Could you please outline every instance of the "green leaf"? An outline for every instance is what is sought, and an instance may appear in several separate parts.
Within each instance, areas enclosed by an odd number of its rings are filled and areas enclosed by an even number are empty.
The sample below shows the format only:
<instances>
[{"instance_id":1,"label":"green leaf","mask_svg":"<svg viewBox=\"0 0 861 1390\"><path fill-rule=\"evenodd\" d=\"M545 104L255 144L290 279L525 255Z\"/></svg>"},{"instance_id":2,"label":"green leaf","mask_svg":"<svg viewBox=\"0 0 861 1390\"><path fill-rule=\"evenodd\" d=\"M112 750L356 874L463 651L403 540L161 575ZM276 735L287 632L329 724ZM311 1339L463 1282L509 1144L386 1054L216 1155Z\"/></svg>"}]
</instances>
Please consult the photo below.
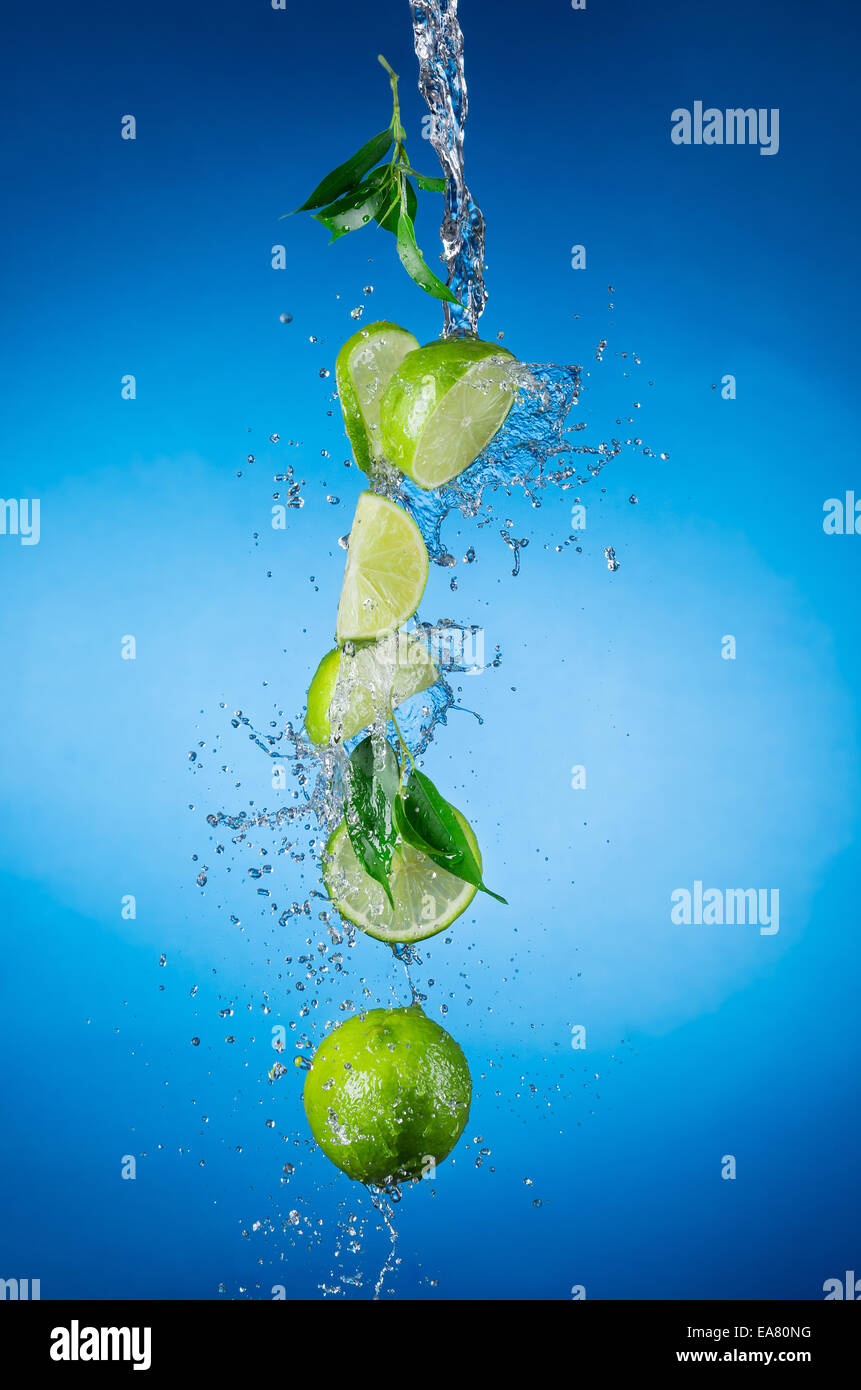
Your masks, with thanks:
<instances>
[{"instance_id":1,"label":"green leaf","mask_svg":"<svg viewBox=\"0 0 861 1390\"><path fill-rule=\"evenodd\" d=\"M368 141L349 159L329 173L295 212L300 212L326 206L356 186L372 168L382 160L392 144L393 136L391 128L387 128Z\"/></svg>"},{"instance_id":2,"label":"green leaf","mask_svg":"<svg viewBox=\"0 0 861 1390\"><path fill-rule=\"evenodd\" d=\"M397 247L399 256L410 277L423 289L434 297L455 304L459 302L450 290L427 266L416 243L415 232L412 220L401 210L398 218L397 239Z\"/></svg>"},{"instance_id":3,"label":"green leaf","mask_svg":"<svg viewBox=\"0 0 861 1390\"><path fill-rule=\"evenodd\" d=\"M352 846L357 858L365 870L384 890L390 903L394 907L388 876L396 834L392 819L392 804L400 785L400 773L397 758L390 744L386 741L375 749L373 736L368 736L357 745L348 762L345 777L345 819Z\"/></svg>"},{"instance_id":4,"label":"green leaf","mask_svg":"<svg viewBox=\"0 0 861 1390\"><path fill-rule=\"evenodd\" d=\"M424 191L439 192L444 192L446 187L446 177L425 176L410 168L409 172L414 177L419 188Z\"/></svg>"},{"instance_id":5,"label":"green leaf","mask_svg":"<svg viewBox=\"0 0 861 1390\"><path fill-rule=\"evenodd\" d=\"M386 204L384 209L376 218L380 226L397 236L398 232L398 223L401 205L400 194L400 180L397 174L391 169L391 183L387 190ZM417 211L418 201L415 189L410 180L405 178L407 211L409 217L413 222Z\"/></svg>"},{"instance_id":6,"label":"green leaf","mask_svg":"<svg viewBox=\"0 0 861 1390\"><path fill-rule=\"evenodd\" d=\"M482 879L481 870L453 807L441 795L429 778L413 767L401 798L397 798L394 805L394 819L396 828L402 839L423 853L442 868L507 905L507 900L486 887Z\"/></svg>"},{"instance_id":7,"label":"green leaf","mask_svg":"<svg viewBox=\"0 0 861 1390\"><path fill-rule=\"evenodd\" d=\"M361 228L377 217L387 201L386 183L372 177L350 190L341 198L312 216L332 232L332 241L349 232Z\"/></svg>"},{"instance_id":8,"label":"green leaf","mask_svg":"<svg viewBox=\"0 0 861 1390\"><path fill-rule=\"evenodd\" d=\"M434 856L439 856L440 851L427 841L423 837L408 819L403 799L398 795L393 802L393 825L401 839L416 849L438 862ZM448 862L440 867L448 867ZM456 857L453 853L451 859Z\"/></svg>"}]
</instances>

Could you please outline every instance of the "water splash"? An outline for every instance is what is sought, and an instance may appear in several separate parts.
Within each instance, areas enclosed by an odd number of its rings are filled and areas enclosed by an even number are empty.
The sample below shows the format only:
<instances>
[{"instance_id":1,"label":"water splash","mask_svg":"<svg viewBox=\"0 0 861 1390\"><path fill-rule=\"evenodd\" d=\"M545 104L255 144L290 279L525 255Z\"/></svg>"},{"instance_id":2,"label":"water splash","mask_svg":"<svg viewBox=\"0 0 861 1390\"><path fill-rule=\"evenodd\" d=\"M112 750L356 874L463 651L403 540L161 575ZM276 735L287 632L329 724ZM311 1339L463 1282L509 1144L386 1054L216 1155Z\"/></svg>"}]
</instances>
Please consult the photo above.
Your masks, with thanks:
<instances>
[{"instance_id":1,"label":"water splash","mask_svg":"<svg viewBox=\"0 0 861 1390\"><path fill-rule=\"evenodd\" d=\"M412 514L421 530L432 561L441 565L452 563L442 536L443 524L450 513L457 512L466 519L476 519L479 529L495 524L489 498L498 492L507 497L521 490L536 509L541 506L540 491L552 484L564 489L578 486L598 473L623 447L616 439L595 446L575 443L573 436L585 429L585 421L569 422L569 415L580 399L581 368L570 366L516 364L509 370L518 394L506 423L475 462L458 477L431 492L418 488L406 475L394 474L387 479L386 491ZM513 540L504 527L497 532L515 553L515 573L519 567L519 548L527 542Z\"/></svg>"},{"instance_id":2,"label":"water splash","mask_svg":"<svg viewBox=\"0 0 861 1390\"><path fill-rule=\"evenodd\" d=\"M227 888L225 913L237 905L227 875L252 861L241 876L248 898L249 940L291 952L274 963L279 989L293 998L279 1002L289 1030L305 1025L311 1036L294 1037L293 1067L276 1060L267 1074L270 1085L307 1070L315 1041L338 1014L355 1011L356 1002L370 997L369 985L348 957L358 935L350 923L341 922L320 884L319 868L328 833L342 817L342 767L355 739L323 750L310 745L301 731L301 718L285 725L284 712L276 706L267 733L236 709L227 737L251 745L255 799L262 784L276 792L273 809L248 802L247 809L213 811L207 816L218 873L211 878L209 897ZM578 490L626 447L640 448L642 440L611 437L587 445L579 408L588 370L573 366L517 365L517 399L504 428L469 470L433 494L422 491L394 471L374 483L414 514L436 565L451 569L459 561L449 553L443 534L446 518L455 511L508 546L516 574L526 540L495 504L521 492L537 510L547 487ZM464 180L463 146L467 98L456 0L411 0L420 87L432 114L431 140L448 178L442 248L450 283L464 306L445 306L445 337L475 332L487 298L483 275L485 221ZM413 631L429 642L448 643L452 659L439 662L441 681L399 709L399 722L417 758L425 752L438 726L459 710L455 678L500 665L501 654L476 650L480 630L443 617L433 624L415 619ZM339 1204L332 1275L318 1287L325 1296L340 1296L364 1283L359 1263L365 1227L374 1219L360 1215L362 1198ZM437 981L418 978L421 965L444 948L435 938L431 943L394 948L392 966L414 1002L426 1000ZM374 1299L380 1298L388 1274L399 1266L395 1219L400 1190L368 1190L368 1198L390 1241L387 1258L374 1282ZM307 516L300 509L319 500L289 464L272 479L280 488L272 497L297 529ZM305 1250L312 1240L320 1244L322 1223L292 1207L277 1225L267 1224L279 1246ZM232 802L241 784L226 765L232 785L226 796L214 785L209 794ZM203 742L188 762L194 777L203 775ZM514 1082L527 1101L537 1089L522 1076ZM612 546L603 552L609 569L619 567ZM305 900L288 906L281 894L296 891ZM470 542L461 563L473 564L476 549ZM210 871L205 865L196 882L203 892ZM594 354L601 364L608 342L603 337ZM298 1136L290 1140L303 1152L313 1146ZM350 318L362 317L356 291ZM314 375L326 381L327 371L314 362ZM279 1163L287 1182L295 1165ZM491 1152L478 1148L477 1169ZM328 415L337 412L336 395L330 396ZM300 448L301 441L285 440L281 447ZM232 911L229 922L246 931ZM498 1064L492 1056L487 1063L488 1074ZM290 1197L301 1206L311 1206L307 1199ZM517 1089L511 1103L522 1102Z\"/></svg>"},{"instance_id":3,"label":"water splash","mask_svg":"<svg viewBox=\"0 0 861 1390\"><path fill-rule=\"evenodd\" d=\"M400 1191L397 1185L385 1190L368 1185L367 1189L371 1197L372 1204L380 1215L389 1236L390 1246L385 1262L381 1268L374 1287L373 1300L378 1301L382 1292L386 1276L400 1261L397 1255L398 1232L393 1219L392 1203L397 1203L400 1199Z\"/></svg>"},{"instance_id":4,"label":"water splash","mask_svg":"<svg viewBox=\"0 0 861 1390\"><path fill-rule=\"evenodd\" d=\"M269 731L259 727L239 708L230 715L228 724L262 754L268 764L267 781L279 791L279 805L210 810L205 817L212 832L233 832L229 837L233 847L258 854L264 844L267 857L286 858L301 868L308 856L314 864L322 860L328 838L343 816L344 771L350 752L369 731L394 743L398 740L395 728L384 712L354 736L320 745L311 744L302 727L302 716L284 721L280 710ZM420 759L453 711L465 713L483 722L481 716L460 703L452 682L462 675L473 676L501 666L502 650L485 651L483 629L444 617L433 623L414 619L408 634L409 644L401 655L407 659L416 644L427 652L440 677L431 687L398 706L398 719L411 752ZM270 864L246 870L259 895L268 898L268 907L282 927L296 916L312 917L313 898L329 904L329 895L313 887L303 902L294 902L280 910L267 887L258 886L272 870ZM327 912L317 912L333 941L342 939ZM188 764L195 774L206 770L198 755ZM208 865L195 878L202 891L207 885ZM342 928L351 940L355 929L345 921ZM389 675L394 672L396 659L393 655ZM333 701L333 723L339 718ZM225 847L216 845L216 852L220 857ZM241 925L239 917L233 916L234 925Z\"/></svg>"},{"instance_id":5,"label":"water splash","mask_svg":"<svg viewBox=\"0 0 861 1390\"><path fill-rule=\"evenodd\" d=\"M468 103L464 72L463 37L457 17L457 0L411 0L415 50L420 66L419 87L431 114L430 140L446 175L445 212L441 230L444 261L448 269L448 284L461 305L445 303L445 336L475 333L488 296L483 279L485 244L485 221L465 182L463 142Z\"/></svg>"}]
</instances>

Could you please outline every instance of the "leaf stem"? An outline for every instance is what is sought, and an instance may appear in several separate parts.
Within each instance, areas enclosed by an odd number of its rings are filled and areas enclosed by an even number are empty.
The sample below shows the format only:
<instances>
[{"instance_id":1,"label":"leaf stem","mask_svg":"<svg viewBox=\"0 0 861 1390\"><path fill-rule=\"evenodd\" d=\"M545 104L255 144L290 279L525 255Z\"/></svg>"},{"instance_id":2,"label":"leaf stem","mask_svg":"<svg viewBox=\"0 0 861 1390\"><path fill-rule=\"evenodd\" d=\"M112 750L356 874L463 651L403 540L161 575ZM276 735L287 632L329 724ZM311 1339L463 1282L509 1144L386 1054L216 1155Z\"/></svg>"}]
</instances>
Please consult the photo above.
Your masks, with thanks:
<instances>
[{"instance_id":1,"label":"leaf stem","mask_svg":"<svg viewBox=\"0 0 861 1390\"><path fill-rule=\"evenodd\" d=\"M398 76L387 61L384 56L380 54L377 59L389 75L393 98L393 114L391 126L396 147L396 154L400 154L403 149L403 143L406 137L406 133L400 118L400 109L398 87Z\"/></svg>"},{"instance_id":2,"label":"leaf stem","mask_svg":"<svg viewBox=\"0 0 861 1390\"><path fill-rule=\"evenodd\" d=\"M409 165L405 147L406 131L401 121L398 85L398 76L383 55L379 53L378 60L389 75L393 101L393 116L390 124L393 134L394 147L390 163L397 180L398 199L402 216L407 216L406 184L402 170Z\"/></svg>"},{"instance_id":3,"label":"leaf stem","mask_svg":"<svg viewBox=\"0 0 861 1390\"><path fill-rule=\"evenodd\" d=\"M400 763L400 774L402 780L406 767L406 758L402 755L406 754L409 759L410 764L415 768L415 762L397 722L393 707L390 711L390 717L396 732L402 752Z\"/></svg>"}]
</instances>

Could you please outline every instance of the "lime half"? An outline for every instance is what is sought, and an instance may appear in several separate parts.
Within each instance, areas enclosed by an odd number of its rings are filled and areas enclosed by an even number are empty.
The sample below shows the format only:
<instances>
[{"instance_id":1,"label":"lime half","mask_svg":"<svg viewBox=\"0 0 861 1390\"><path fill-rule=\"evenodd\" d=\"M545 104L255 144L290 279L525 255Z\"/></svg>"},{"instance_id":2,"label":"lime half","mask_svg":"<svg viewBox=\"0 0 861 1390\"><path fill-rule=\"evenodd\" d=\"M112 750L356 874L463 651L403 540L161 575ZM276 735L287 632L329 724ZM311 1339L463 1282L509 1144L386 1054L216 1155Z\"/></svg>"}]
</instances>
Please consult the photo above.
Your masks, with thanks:
<instances>
[{"instance_id":1,"label":"lime half","mask_svg":"<svg viewBox=\"0 0 861 1390\"><path fill-rule=\"evenodd\" d=\"M344 579L338 609L336 634L338 642L370 640L383 636L400 626L416 611L427 581L429 565L428 553L418 527L406 511L387 499L367 490L360 494L350 534Z\"/></svg>"},{"instance_id":2,"label":"lime half","mask_svg":"<svg viewBox=\"0 0 861 1390\"><path fill-rule=\"evenodd\" d=\"M387 457L424 489L439 487L464 471L479 455L502 426L512 406L518 386L511 366L517 361L501 346L473 338L451 338L435 341L407 355L392 376L380 403L380 437Z\"/></svg>"},{"instance_id":3,"label":"lime half","mask_svg":"<svg viewBox=\"0 0 861 1390\"><path fill-rule=\"evenodd\" d=\"M361 329L344 343L338 354L335 370L337 387L347 432L357 464L368 473L381 452L379 437L379 407L380 399L393 373L407 354L420 346L414 336L394 323L379 321Z\"/></svg>"},{"instance_id":4,"label":"lime half","mask_svg":"<svg viewBox=\"0 0 861 1390\"><path fill-rule=\"evenodd\" d=\"M337 740L349 739L407 699L436 683L440 675L428 652L427 644L414 634L397 631L376 642L353 649L335 648L322 659L309 688L305 728L312 743L323 744L333 737Z\"/></svg>"},{"instance_id":5,"label":"lime half","mask_svg":"<svg viewBox=\"0 0 861 1390\"><path fill-rule=\"evenodd\" d=\"M416 942L435 935L456 920L472 902L477 889L439 867L423 853L402 842L394 849L389 877L394 906L390 905L381 886L367 874L355 856L344 819L330 837L323 867L323 878L331 900L341 916L377 939L391 943ZM480 868L481 858L478 843L466 819L457 811L458 818Z\"/></svg>"},{"instance_id":6,"label":"lime half","mask_svg":"<svg viewBox=\"0 0 861 1390\"><path fill-rule=\"evenodd\" d=\"M434 1175L435 1168L452 1150L467 1123L473 1090L467 1061L457 1042L416 1004L405 1008L377 1009L354 1015L325 1036L315 1052L304 1085L303 1104L312 1134L327 1157L353 1180L380 1185Z\"/></svg>"}]
</instances>

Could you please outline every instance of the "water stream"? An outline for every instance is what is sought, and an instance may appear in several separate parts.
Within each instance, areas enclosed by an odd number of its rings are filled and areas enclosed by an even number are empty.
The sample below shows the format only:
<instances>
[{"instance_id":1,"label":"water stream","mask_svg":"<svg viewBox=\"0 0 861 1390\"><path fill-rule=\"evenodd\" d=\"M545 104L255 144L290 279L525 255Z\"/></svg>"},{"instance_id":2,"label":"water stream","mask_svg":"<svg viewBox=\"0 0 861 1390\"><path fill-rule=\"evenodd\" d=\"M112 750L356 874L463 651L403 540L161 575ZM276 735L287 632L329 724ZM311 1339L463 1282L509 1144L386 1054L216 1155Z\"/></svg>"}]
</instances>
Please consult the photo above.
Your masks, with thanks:
<instances>
[{"instance_id":1,"label":"water stream","mask_svg":"<svg viewBox=\"0 0 861 1390\"><path fill-rule=\"evenodd\" d=\"M445 336L475 333L487 299L483 276L485 248L485 222L480 208L471 195L464 176L464 130L468 109L467 89L464 72L464 44L457 14L457 0L411 0L415 51L419 61L419 87L431 114L430 139L447 179L444 216L441 232L444 260L448 269L448 284L462 306L445 303Z\"/></svg>"}]
</instances>

